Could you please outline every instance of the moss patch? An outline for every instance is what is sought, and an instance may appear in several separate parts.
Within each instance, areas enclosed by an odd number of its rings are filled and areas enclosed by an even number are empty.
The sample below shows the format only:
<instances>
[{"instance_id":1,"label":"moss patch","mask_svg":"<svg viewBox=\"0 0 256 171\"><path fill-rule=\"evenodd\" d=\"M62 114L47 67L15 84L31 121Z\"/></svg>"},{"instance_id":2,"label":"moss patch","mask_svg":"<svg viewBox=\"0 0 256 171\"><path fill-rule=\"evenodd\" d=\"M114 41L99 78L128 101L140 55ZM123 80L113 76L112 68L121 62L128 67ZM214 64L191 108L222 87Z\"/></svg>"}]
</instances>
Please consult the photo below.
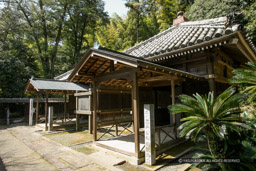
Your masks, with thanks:
<instances>
[{"instance_id":1,"label":"moss patch","mask_svg":"<svg viewBox=\"0 0 256 171\"><path fill-rule=\"evenodd\" d=\"M70 146L83 143L89 142L93 140L93 135L88 133L88 131L80 131L78 132L65 132L52 134L44 135L45 137L57 142L61 144L66 146Z\"/></svg>"},{"instance_id":2,"label":"moss patch","mask_svg":"<svg viewBox=\"0 0 256 171\"><path fill-rule=\"evenodd\" d=\"M76 151L81 152L87 155L91 154L96 152L97 151L91 148L85 147L82 148L76 149Z\"/></svg>"}]
</instances>

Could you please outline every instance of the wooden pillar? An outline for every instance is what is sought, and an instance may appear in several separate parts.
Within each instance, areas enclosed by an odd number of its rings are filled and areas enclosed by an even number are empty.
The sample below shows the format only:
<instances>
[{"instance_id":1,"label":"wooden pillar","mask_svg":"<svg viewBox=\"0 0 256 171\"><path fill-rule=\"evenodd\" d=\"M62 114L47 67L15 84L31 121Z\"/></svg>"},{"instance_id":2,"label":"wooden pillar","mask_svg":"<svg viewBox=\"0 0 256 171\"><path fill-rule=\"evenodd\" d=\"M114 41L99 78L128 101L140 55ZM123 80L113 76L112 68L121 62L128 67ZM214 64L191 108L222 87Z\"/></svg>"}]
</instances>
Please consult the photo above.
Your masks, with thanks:
<instances>
[{"instance_id":1,"label":"wooden pillar","mask_svg":"<svg viewBox=\"0 0 256 171\"><path fill-rule=\"evenodd\" d=\"M135 71L132 76L132 105L134 124L134 128L135 148L135 152L138 159L140 151L140 147L139 130L139 92L138 83L137 74Z\"/></svg>"},{"instance_id":2,"label":"wooden pillar","mask_svg":"<svg viewBox=\"0 0 256 171\"><path fill-rule=\"evenodd\" d=\"M110 69L111 73L113 71L115 71L114 65L114 61L111 60L110 63Z\"/></svg>"},{"instance_id":3,"label":"wooden pillar","mask_svg":"<svg viewBox=\"0 0 256 171\"><path fill-rule=\"evenodd\" d=\"M88 128L89 126L88 130L89 128L89 133L92 134L93 130L92 132L93 128L92 130L93 122L93 120L92 117L93 119L92 115L93 114L89 115L88 116Z\"/></svg>"},{"instance_id":4,"label":"wooden pillar","mask_svg":"<svg viewBox=\"0 0 256 171\"><path fill-rule=\"evenodd\" d=\"M92 95L90 95L89 98L89 109L91 112L90 116L89 114L88 117L88 125L89 133L92 134L93 130L92 132L93 128L93 115L92 108L93 110L92 103L93 103L92 100Z\"/></svg>"},{"instance_id":5,"label":"wooden pillar","mask_svg":"<svg viewBox=\"0 0 256 171\"><path fill-rule=\"evenodd\" d=\"M67 102L66 104L67 99L67 95L65 93L65 97L64 108L64 122L66 122L66 118L67 110Z\"/></svg>"},{"instance_id":6,"label":"wooden pillar","mask_svg":"<svg viewBox=\"0 0 256 171\"><path fill-rule=\"evenodd\" d=\"M115 127L115 135L118 136L118 124L116 124Z\"/></svg>"},{"instance_id":7,"label":"wooden pillar","mask_svg":"<svg viewBox=\"0 0 256 171\"><path fill-rule=\"evenodd\" d=\"M98 103L97 105L98 101L98 94L97 96L98 83L94 81L93 84L93 133L94 141L97 141L97 111Z\"/></svg>"},{"instance_id":8,"label":"wooden pillar","mask_svg":"<svg viewBox=\"0 0 256 171\"><path fill-rule=\"evenodd\" d=\"M216 84L214 76L214 69L213 58L211 54L210 53L209 51L207 58L207 69L209 78L208 80L209 86L209 90L212 92L214 92L214 96L216 97Z\"/></svg>"},{"instance_id":9,"label":"wooden pillar","mask_svg":"<svg viewBox=\"0 0 256 171\"><path fill-rule=\"evenodd\" d=\"M76 114L76 131L78 131L80 127L80 114Z\"/></svg>"},{"instance_id":10,"label":"wooden pillar","mask_svg":"<svg viewBox=\"0 0 256 171\"><path fill-rule=\"evenodd\" d=\"M6 113L7 111L6 115L7 113L7 117L6 120L7 118L6 122L7 120L7 125L10 125L10 115L9 104L7 104Z\"/></svg>"},{"instance_id":11,"label":"wooden pillar","mask_svg":"<svg viewBox=\"0 0 256 171\"><path fill-rule=\"evenodd\" d=\"M36 107L36 124L38 124L39 114L39 94L37 94L37 98Z\"/></svg>"},{"instance_id":12,"label":"wooden pillar","mask_svg":"<svg viewBox=\"0 0 256 171\"><path fill-rule=\"evenodd\" d=\"M48 92L46 92L45 95L45 101L46 99L45 104L45 131L48 131Z\"/></svg>"},{"instance_id":13,"label":"wooden pillar","mask_svg":"<svg viewBox=\"0 0 256 171\"><path fill-rule=\"evenodd\" d=\"M171 87L172 101L172 105L176 104L175 103L175 80L171 80ZM174 124L174 130L175 138L177 138L177 134L176 121L176 115L172 114L173 126Z\"/></svg>"}]
</instances>

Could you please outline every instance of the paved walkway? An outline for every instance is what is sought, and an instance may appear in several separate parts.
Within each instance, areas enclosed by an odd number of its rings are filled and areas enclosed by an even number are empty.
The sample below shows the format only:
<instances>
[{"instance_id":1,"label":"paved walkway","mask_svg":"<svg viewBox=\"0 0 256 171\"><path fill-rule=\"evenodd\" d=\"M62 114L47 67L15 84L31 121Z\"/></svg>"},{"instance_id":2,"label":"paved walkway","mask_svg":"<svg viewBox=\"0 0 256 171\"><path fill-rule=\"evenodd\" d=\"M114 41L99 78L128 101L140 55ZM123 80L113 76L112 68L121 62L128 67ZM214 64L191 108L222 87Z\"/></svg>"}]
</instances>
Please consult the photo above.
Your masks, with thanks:
<instances>
[{"instance_id":1,"label":"paved walkway","mask_svg":"<svg viewBox=\"0 0 256 171\"><path fill-rule=\"evenodd\" d=\"M36 132L41 128L33 127L22 126L19 126L0 130L0 156L7 170L45 170L49 171L54 170L77 170L81 171L86 170L111 170L115 171L120 169L112 165L119 163L123 160L99 151L95 153L87 155L83 153L78 152L48 139L44 137Z\"/></svg>"}]
</instances>

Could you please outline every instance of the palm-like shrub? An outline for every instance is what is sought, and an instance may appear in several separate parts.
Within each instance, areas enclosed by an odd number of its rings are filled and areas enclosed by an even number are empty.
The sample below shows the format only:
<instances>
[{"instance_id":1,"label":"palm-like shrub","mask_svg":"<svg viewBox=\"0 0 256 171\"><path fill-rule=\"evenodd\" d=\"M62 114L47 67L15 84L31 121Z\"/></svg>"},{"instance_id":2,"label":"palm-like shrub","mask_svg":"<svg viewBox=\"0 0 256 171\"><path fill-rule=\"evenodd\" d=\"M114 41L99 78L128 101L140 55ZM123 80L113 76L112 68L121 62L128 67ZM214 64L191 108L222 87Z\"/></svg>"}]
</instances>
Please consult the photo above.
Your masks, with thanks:
<instances>
[{"instance_id":1,"label":"palm-like shrub","mask_svg":"<svg viewBox=\"0 0 256 171\"><path fill-rule=\"evenodd\" d=\"M241 92L244 93L248 93L249 95L248 101L251 103L254 103L254 105L256 105L255 102L254 101L256 98L256 61L255 63L247 62L248 68L239 68L234 70L233 73L234 74L233 78L229 81L234 84L238 84L239 86L242 90Z\"/></svg>"},{"instance_id":2,"label":"palm-like shrub","mask_svg":"<svg viewBox=\"0 0 256 171\"><path fill-rule=\"evenodd\" d=\"M200 96L199 94L195 94L193 97L186 95L180 95L179 98L182 104L176 104L169 107L171 114L184 113L188 116L180 120L184 122L177 128L182 131L180 133L181 138L185 136L190 138L195 141L197 140L199 133L203 133L206 137L208 145L208 147L213 158L225 158L224 150L221 144L222 140L224 140L227 127L236 131L240 131L238 126L246 126L241 120L240 115L240 111L239 104L241 100L240 94L235 94L235 87L230 87L215 99L212 92L209 93L208 96Z\"/></svg>"}]
</instances>

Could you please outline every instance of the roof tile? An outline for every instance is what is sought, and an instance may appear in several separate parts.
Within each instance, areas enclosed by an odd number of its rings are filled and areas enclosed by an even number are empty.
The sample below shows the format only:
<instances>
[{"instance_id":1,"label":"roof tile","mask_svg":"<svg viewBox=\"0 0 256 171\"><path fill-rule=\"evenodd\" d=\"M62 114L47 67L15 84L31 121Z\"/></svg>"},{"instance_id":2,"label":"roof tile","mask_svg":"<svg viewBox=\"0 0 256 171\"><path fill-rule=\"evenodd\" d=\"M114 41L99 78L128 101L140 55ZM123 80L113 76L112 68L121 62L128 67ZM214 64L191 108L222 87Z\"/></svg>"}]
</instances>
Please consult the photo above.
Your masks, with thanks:
<instances>
[{"instance_id":1,"label":"roof tile","mask_svg":"<svg viewBox=\"0 0 256 171\"><path fill-rule=\"evenodd\" d=\"M229 34L238 30L242 29L241 25L237 24L227 27L227 17L222 17L218 18L198 21L192 21L184 22L174 25L168 29L128 49L124 53L132 55L137 57L141 57L145 58L156 55L161 53L168 52L175 50L202 43L209 40L220 37L226 34Z\"/></svg>"}]
</instances>

